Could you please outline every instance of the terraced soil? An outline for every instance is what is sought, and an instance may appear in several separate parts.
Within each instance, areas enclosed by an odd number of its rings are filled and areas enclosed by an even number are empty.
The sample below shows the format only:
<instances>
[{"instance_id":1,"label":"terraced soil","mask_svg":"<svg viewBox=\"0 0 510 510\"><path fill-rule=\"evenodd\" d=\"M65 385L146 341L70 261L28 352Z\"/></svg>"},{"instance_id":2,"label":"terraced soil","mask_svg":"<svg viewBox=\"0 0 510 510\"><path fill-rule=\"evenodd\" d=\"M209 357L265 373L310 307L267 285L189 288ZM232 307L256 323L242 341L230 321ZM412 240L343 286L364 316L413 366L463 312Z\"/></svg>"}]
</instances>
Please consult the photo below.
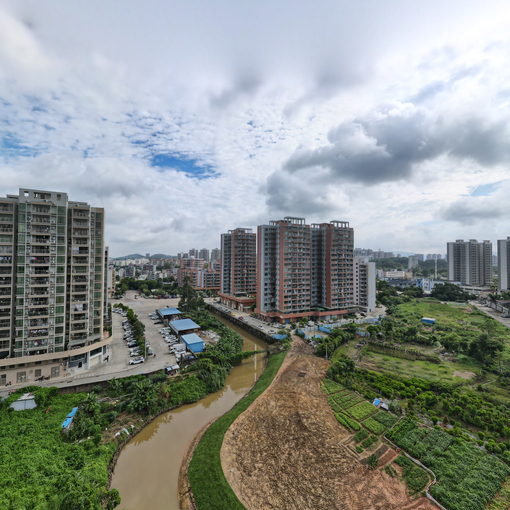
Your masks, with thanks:
<instances>
[{"instance_id":1,"label":"terraced soil","mask_svg":"<svg viewBox=\"0 0 510 510\"><path fill-rule=\"evenodd\" d=\"M232 424L225 437L221 453L223 470L228 481L244 506L250 510L438 510L426 497L413 500L407 495L405 485L380 470L371 470L361 463L358 455L352 448L351 434L337 422L320 387L320 381L326 373L328 362L314 356L302 339L296 338L284 364L272 384L260 398Z\"/></svg>"}]
</instances>

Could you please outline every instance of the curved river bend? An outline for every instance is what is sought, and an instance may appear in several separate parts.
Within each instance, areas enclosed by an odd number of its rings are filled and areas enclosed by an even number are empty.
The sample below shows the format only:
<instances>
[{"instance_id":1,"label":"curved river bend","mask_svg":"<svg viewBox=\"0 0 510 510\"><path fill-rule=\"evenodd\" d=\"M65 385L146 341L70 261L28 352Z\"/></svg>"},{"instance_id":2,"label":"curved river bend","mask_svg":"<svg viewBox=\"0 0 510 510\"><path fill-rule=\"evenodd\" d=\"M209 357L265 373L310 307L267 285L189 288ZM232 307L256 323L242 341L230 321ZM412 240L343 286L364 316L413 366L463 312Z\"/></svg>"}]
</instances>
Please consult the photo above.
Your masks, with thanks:
<instances>
[{"instance_id":1,"label":"curved river bend","mask_svg":"<svg viewBox=\"0 0 510 510\"><path fill-rule=\"evenodd\" d=\"M181 463L193 438L207 423L225 413L249 391L265 367L264 354L258 354L243 361L241 365L234 367L227 378L225 388L193 404L186 405L161 415L138 433L122 450L113 473L111 487L119 490L122 500L119 508L133 510L179 510L178 479ZM265 349L267 345L259 339L221 318L216 317L238 333L244 338L243 350Z\"/></svg>"}]
</instances>

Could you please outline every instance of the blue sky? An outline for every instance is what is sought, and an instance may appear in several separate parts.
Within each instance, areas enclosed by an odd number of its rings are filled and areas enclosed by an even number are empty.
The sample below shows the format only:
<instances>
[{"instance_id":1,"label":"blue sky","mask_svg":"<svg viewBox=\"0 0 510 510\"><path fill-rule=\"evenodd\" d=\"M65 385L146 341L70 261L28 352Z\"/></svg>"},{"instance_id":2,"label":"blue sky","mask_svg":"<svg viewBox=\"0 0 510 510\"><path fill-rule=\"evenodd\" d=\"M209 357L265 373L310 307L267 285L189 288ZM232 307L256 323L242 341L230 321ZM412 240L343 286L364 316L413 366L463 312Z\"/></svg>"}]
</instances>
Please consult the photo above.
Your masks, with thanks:
<instances>
[{"instance_id":1,"label":"blue sky","mask_svg":"<svg viewBox=\"0 0 510 510\"><path fill-rule=\"evenodd\" d=\"M194 247L216 247L221 233L238 226L252 227L286 215L303 215L310 222L347 219L355 228L356 246L413 252L443 252L447 240L462 238L506 238L509 214L510 105L509 98L510 10L506 1L434 0L425 3L333 0L236 3L228 0L179 2L126 0L121 10L116 3L100 0L53 1L47 0L5 0L0 7L0 194L15 193L20 186L58 189L106 209L108 239L113 255L135 252L175 252Z\"/></svg>"}]
</instances>

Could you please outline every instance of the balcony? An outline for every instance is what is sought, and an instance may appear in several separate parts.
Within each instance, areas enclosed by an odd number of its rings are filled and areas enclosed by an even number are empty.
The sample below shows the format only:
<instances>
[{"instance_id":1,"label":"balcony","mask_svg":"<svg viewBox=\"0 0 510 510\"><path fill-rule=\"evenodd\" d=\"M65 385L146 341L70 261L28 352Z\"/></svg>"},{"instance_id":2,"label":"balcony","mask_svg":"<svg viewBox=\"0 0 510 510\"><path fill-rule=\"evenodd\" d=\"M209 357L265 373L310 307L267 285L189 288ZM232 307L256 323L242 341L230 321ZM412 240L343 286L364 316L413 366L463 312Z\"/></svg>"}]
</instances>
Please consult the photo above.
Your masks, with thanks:
<instances>
[{"instance_id":1,"label":"balcony","mask_svg":"<svg viewBox=\"0 0 510 510\"><path fill-rule=\"evenodd\" d=\"M11 256L0 256L0 265L3 264L12 264L12 261L13 257Z\"/></svg>"},{"instance_id":2,"label":"balcony","mask_svg":"<svg viewBox=\"0 0 510 510\"><path fill-rule=\"evenodd\" d=\"M11 296L11 289L9 288L0 288L0 296L4 297L5 296Z\"/></svg>"},{"instance_id":3,"label":"balcony","mask_svg":"<svg viewBox=\"0 0 510 510\"><path fill-rule=\"evenodd\" d=\"M49 265L51 262L51 258L49 257L40 257L34 256L29 258L29 263L32 264L38 264L43 265L41 264Z\"/></svg>"},{"instance_id":4,"label":"balcony","mask_svg":"<svg viewBox=\"0 0 510 510\"><path fill-rule=\"evenodd\" d=\"M74 295L72 299L70 300L74 303L82 302L86 302L87 300L87 296L86 294L83 294L79 295Z\"/></svg>"},{"instance_id":5,"label":"balcony","mask_svg":"<svg viewBox=\"0 0 510 510\"><path fill-rule=\"evenodd\" d=\"M13 228L12 226L0 225L0 233L13 233Z\"/></svg>"},{"instance_id":6,"label":"balcony","mask_svg":"<svg viewBox=\"0 0 510 510\"><path fill-rule=\"evenodd\" d=\"M28 338L35 338L48 336L49 332L49 328L41 328L39 329L29 330L28 334Z\"/></svg>"},{"instance_id":7,"label":"balcony","mask_svg":"<svg viewBox=\"0 0 510 510\"><path fill-rule=\"evenodd\" d=\"M29 283L30 286L39 286L41 285L46 286L50 284L50 282L53 283L49 278L30 278Z\"/></svg>"},{"instance_id":8,"label":"balcony","mask_svg":"<svg viewBox=\"0 0 510 510\"><path fill-rule=\"evenodd\" d=\"M50 324L49 324L47 319L31 319L29 322L29 323L28 327L32 328L34 327L45 328L49 328Z\"/></svg>"},{"instance_id":9,"label":"balcony","mask_svg":"<svg viewBox=\"0 0 510 510\"><path fill-rule=\"evenodd\" d=\"M88 281L88 277L86 276L73 276L72 281L72 283L87 283Z\"/></svg>"},{"instance_id":10,"label":"balcony","mask_svg":"<svg viewBox=\"0 0 510 510\"><path fill-rule=\"evenodd\" d=\"M73 322L86 320L88 318L86 313L74 313L76 314L71 314L71 318L70 321Z\"/></svg>"},{"instance_id":11,"label":"balcony","mask_svg":"<svg viewBox=\"0 0 510 510\"><path fill-rule=\"evenodd\" d=\"M49 309L47 308L39 308L37 309L32 309L28 311L28 317L35 317L48 316L49 314Z\"/></svg>"},{"instance_id":12,"label":"balcony","mask_svg":"<svg viewBox=\"0 0 510 510\"><path fill-rule=\"evenodd\" d=\"M46 297L44 298L33 298L28 300L27 305L30 306L46 306L50 303L48 303L48 298Z\"/></svg>"},{"instance_id":13,"label":"balcony","mask_svg":"<svg viewBox=\"0 0 510 510\"><path fill-rule=\"evenodd\" d=\"M11 324L11 323L10 319L3 319L1 320L0 321L0 328L9 328Z\"/></svg>"},{"instance_id":14,"label":"balcony","mask_svg":"<svg viewBox=\"0 0 510 510\"><path fill-rule=\"evenodd\" d=\"M49 269L35 268L32 267L29 272L28 274L31 275L49 275L50 273Z\"/></svg>"},{"instance_id":15,"label":"balcony","mask_svg":"<svg viewBox=\"0 0 510 510\"><path fill-rule=\"evenodd\" d=\"M11 277L0 277L0 286L11 285L12 285L12 281Z\"/></svg>"},{"instance_id":16,"label":"balcony","mask_svg":"<svg viewBox=\"0 0 510 510\"><path fill-rule=\"evenodd\" d=\"M41 339L39 340L35 340L25 341L24 345L26 349L30 349L44 347L48 345L48 339Z\"/></svg>"}]
</instances>

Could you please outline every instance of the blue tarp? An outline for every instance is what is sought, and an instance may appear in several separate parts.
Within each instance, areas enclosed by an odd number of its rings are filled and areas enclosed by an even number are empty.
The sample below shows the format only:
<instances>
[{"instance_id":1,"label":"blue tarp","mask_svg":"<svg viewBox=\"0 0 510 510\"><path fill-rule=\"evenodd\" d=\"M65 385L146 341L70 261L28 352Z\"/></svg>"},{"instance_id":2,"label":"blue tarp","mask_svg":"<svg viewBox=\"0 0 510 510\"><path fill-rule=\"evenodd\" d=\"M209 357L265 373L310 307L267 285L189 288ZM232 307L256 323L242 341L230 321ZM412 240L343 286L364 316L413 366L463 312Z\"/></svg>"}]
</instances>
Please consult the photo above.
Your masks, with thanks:
<instances>
[{"instance_id":1,"label":"blue tarp","mask_svg":"<svg viewBox=\"0 0 510 510\"><path fill-rule=\"evenodd\" d=\"M370 324L375 324L379 323L379 319L377 318L368 318L364 320L365 323Z\"/></svg>"},{"instance_id":2,"label":"blue tarp","mask_svg":"<svg viewBox=\"0 0 510 510\"><path fill-rule=\"evenodd\" d=\"M75 416L76 412L78 411L78 407L74 407L71 411L72 412L68 413L67 418L71 418Z\"/></svg>"},{"instance_id":3,"label":"blue tarp","mask_svg":"<svg viewBox=\"0 0 510 510\"><path fill-rule=\"evenodd\" d=\"M377 398L375 400L374 398L373 405L377 407L381 402L381 400Z\"/></svg>"},{"instance_id":4,"label":"blue tarp","mask_svg":"<svg viewBox=\"0 0 510 510\"><path fill-rule=\"evenodd\" d=\"M319 331L330 334L332 332L331 328L324 326L319 326Z\"/></svg>"},{"instance_id":5,"label":"blue tarp","mask_svg":"<svg viewBox=\"0 0 510 510\"><path fill-rule=\"evenodd\" d=\"M205 344L203 340L199 336L194 333L191 334L181 335L181 337L184 342L189 350L194 353L203 352Z\"/></svg>"},{"instance_id":6,"label":"blue tarp","mask_svg":"<svg viewBox=\"0 0 510 510\"><path fill-rule=\"evenodd\" d=\"M64 429L69 427L73 421L73 418L71 417L67 417L62 424L61 428L62 427Z\"/></svg>"},{"instance_id":7,"label":"blue tarp","mask_svg":"<svg viewBox=\"0 0 510 510\"><path fill-rule=\"evenodd\" d=\"M423 317L421 320L421 322L425 324L432 325L436 323L436 319L432 318Z\"/></svg>"},{"instance_id":8,"label":"blue tarp","mask_svg":"<svg viewBox=\"0 0 510 510\"><path fill-rule=\"evenodd\" d=\"M273 337L272 338L276 340L281 341L285 339L286 339L287 335L281 334L275 334L271 336Z\"/></svg>"},{"instance_id":9,"label":"blue tarp","mask_svg":"<svg viewBox=\"0 0 510 510\"><path fill-rule=\"evenodd\" d=\"M182 331L192 330L196 329L200 329L200 326L190 319L180 319L182 320L178 320L170 321L169 325L175 332L179 333Z\"/></svg>"}]
</instances>

